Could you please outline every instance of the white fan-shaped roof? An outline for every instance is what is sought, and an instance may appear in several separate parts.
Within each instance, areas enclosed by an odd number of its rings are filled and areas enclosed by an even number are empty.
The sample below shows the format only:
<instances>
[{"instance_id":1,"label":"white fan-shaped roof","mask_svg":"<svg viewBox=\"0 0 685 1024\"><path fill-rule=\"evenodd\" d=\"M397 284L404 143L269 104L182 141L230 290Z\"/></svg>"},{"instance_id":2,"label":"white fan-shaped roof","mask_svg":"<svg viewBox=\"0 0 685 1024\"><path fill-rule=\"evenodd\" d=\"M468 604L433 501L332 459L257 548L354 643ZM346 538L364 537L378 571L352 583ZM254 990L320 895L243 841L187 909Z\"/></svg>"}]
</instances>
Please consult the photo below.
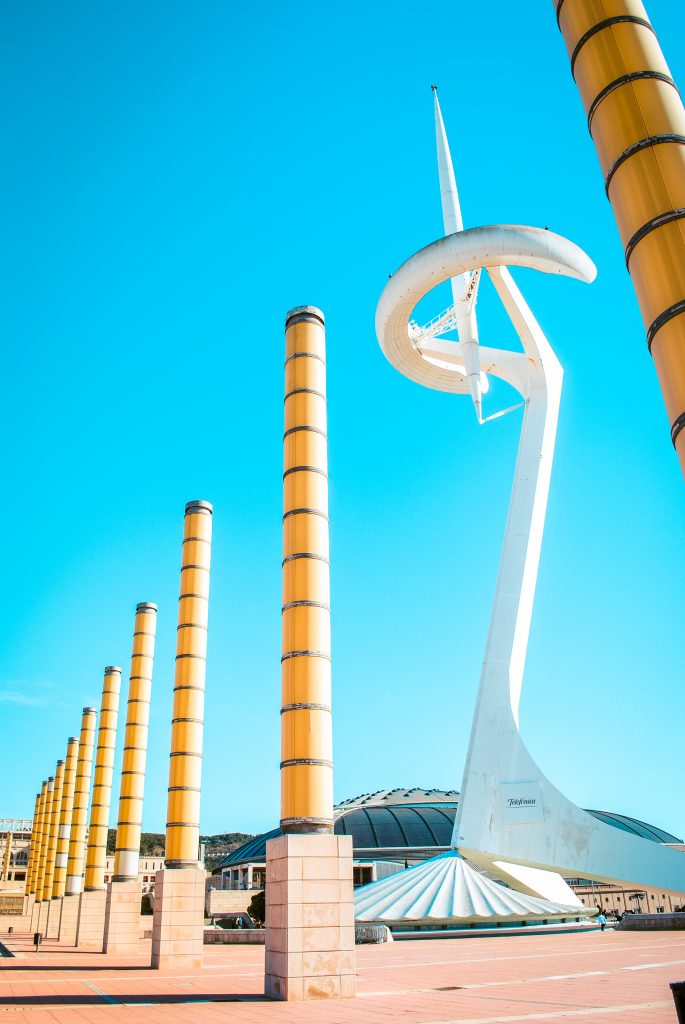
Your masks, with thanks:
<instances>
[{"instance_id":1,"label":"white fan-shaped roof","mask_svg":"<svg viewBox=\"0 0 685 1024\"><path fill-rule=\"evenodd\" d=\"M448 923L461 924L482 922L535 921L568 917L590 916L594 911L581 906L568 906L517 892L489 879L469 866L455 849L415 866L355 890L355 919L360 921Z\"/></svg>"}]
</instances>

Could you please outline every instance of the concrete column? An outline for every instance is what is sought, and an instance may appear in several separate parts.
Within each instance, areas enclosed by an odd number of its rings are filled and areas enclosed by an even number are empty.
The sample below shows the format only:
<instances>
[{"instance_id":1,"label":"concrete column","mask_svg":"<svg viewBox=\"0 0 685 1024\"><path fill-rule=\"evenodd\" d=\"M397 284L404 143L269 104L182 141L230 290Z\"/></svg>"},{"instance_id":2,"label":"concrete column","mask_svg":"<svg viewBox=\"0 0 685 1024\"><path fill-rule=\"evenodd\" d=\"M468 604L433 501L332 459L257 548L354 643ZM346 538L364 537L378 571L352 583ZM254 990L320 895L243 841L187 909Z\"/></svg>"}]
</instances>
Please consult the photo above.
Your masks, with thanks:
<instances>
[{"instance_id":1,"label":"concrete column","mask_svg":"<svg viewBox=\"0 0 685 1024\"><path fill-rule=\"evenodd\" d=\"M50 805L50 812L48 838L42 894L42 902L50 901L52 894L58 837L65 764L64 760L59 759L57 763Z\"/></svg>"},{"instance_id":2,"label":"concrete column","mask_svg":"<svg viewBox=\"0 0 685 1024\"><path fill-rule=\"evenodd\" d=\"M203 954L204 898L204 870L198 862L200 814L200 798L208 605L212 526L212 506L203 500L187 503L185 512L173 709L165 857L165 868L156 873L152 946L152 966L157 968L201 967Z\"/></svg>"},{"instance_id":3,"label":"concrete column","mask_svg":"<svg viewBox=\"0 0 685 1024\"><path fill-rule=\"evenodd\" d=\"M350 997L355 995L355 969L351 838L333 835L333 761L332 757L330 619L325 336L323 312L313 306L291 309L286 318L283 557L281 828L284 835L267 843L265 994L273 999L294 1000Z\"/></svg>"},{"instance_id":4,"label":"concrete column","mask_svg":"<svg viewBox=\"0 0 685 1024\"><path fill-rule=\"evenodd\" d=\"M60 920L59 939L62 944L75 945L78 920L78 913L83 880L88 804L92 772L93 752L97 711L95 707L84 707L82 713L77 765L76 766L66 877L66 885Z\"/></svg>"},{"instance_id":5,"label":"concrete column","mask_svg":"<svg viewBox=\"0 0 685 1024\"><path fill-rule=\"evenodd\" d=\"M614 0L608 5L589 0L554 0L557 17L571 60L571 68L582 97L590 131L600 159L606 191L618 225L627 267L633 282L671 426L671 437L685 474L685 150L685 109L641 0Z\"/></svg>"},{"instance_id":6,"label":"concrete column","mask_svg":"<svg viewBox=\"0 0 685 1024\"><path fill-rule=\"evenodd\" d=\"M45 779L42 784L40 797L37 834L32 874L30 885L29 895L33 897L33 905L31 909L31 930L35 931L37 927L38 913L42 891L42 884L41 861L43 856L44 840L46 821L46 810L49 781Z\"/></svg>"},{"instance_id":7,"label":"concrete column","mask_svg":"<svg viewBox=\"0 0 685 1024\"><path fill-rule=\"evenodd\" d=\"M49 938L59 937L62 901L65 891L69 842L79 742L78 738L72 736L68 741L58 825L55 863L47 932Z\"/></svg>"},{"instance_id":8,"label":"concrete column","mask_svg":"<svg viewBox=\"0 0 685 1024\"><path fill-rule=\"evenodd\" d=\"M157 615L157 605L149 603L139 603L136 609L126 723L113 880L108 884L103 947L104 952L122 955L138 952L140 924L141 890L138 873L150 707L152 675Z\"/></svg>"},{"instance_id":9,"label":"concrete column","mask_svg":"<svg viewBox=\"0 0 685 1024\"><path fill-rule=\"evenodd\" d=\"M80 898L76 945L82 948L102 949L106 895L104 879L106 864L106 849L109 817L121 678L121 668L109 665L105 670L99 723L89 830L86 857L85 888Z\"/></svg>"}]
</instances>

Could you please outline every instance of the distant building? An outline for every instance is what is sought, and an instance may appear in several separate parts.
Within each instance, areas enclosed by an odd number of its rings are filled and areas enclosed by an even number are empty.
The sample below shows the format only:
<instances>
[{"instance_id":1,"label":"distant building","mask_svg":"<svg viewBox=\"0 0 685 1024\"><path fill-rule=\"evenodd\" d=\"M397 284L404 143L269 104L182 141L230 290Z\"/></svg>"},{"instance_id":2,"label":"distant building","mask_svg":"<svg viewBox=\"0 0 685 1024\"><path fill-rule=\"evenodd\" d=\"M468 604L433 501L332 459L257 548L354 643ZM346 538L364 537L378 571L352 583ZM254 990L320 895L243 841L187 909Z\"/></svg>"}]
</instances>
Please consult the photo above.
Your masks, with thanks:
<instances>
[{"instance_id":1,"label":"distant building","mask_svg":"<svg viewBox=\"0 0 685 1024\"><path fill-rule=\"evenodd\" d=\"M459 802L458 790L398 789L370 793L343 802L335 808L335 834L353 836L355 887L372 882L450 849L454 822ZM567 880L584 905L620 912L635 909L645 912L671 912L676 905L685 904L685 894L664 890L612 886L576 878ZM281 834L278 828L254 838L225 857L212 870L212 883L217 891L242 892L247 895L264 888L266 875L266 841ZM588 810L590 814L609 825L685 852L683 841L659 828L636 819L606 811Z\"/></svg>"}]
</instances>

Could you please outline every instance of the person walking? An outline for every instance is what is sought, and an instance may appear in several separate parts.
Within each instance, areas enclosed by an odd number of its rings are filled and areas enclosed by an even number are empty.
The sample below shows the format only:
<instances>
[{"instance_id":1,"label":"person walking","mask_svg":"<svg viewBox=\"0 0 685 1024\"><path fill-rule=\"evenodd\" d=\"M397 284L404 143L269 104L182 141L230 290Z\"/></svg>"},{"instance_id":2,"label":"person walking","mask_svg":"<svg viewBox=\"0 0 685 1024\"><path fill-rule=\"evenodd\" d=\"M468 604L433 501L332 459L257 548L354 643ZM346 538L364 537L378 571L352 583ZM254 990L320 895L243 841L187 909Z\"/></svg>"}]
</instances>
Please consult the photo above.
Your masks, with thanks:
<instances>
[{"instance_id":1,"label":"person walking","mask_svg":"<svg viewBox=\"0 0 685 1024\"><path fill-rule=\"evenodd\" d=\"M607 918L601 910L596 919L599 925L602 932L604 931L607 923Z\"/></svg>"}]
</instances>

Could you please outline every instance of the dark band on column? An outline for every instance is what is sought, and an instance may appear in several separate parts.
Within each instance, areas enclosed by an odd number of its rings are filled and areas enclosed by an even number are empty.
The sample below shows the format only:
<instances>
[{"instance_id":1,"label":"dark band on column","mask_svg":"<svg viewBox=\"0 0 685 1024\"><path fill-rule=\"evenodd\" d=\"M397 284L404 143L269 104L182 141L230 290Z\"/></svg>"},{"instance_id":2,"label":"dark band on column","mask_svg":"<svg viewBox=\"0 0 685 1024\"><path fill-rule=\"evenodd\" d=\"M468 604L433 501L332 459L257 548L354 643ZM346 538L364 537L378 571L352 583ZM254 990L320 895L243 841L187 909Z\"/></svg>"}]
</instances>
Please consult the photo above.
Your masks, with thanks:
<instances>
[{"instance_id":1,"label":"dark band on column","mask_svg":"<svg viewBox=\"0 0 685 1024\"><path fill-rule=\"evenodd\" d=\"M661 81L673 87L678 92L677 86L672 78L664 73L652 70L646 70L632 72L619 77L608 84L599 92L589 107L588 116L588 129L591 131L592 120L597 108L604 98L616 89L626 84L636 81L648 79Z\"/></svg>"},{"instance_id":2,"label":"dark band on column","mask_svg":"<svg viewBox=\"0 0 685 1024\"><path fill-rule=\"evenodd\" d=\"M313 559L318 560L330 565L328 557L316 553L300 552L283 557L282 563L282 567L288 562L300 559Z\"/></svg>"},{"instance_id":3,"label":"dark band on column","mask_svg":"<svg viewBox=\"0 0 685 1024\"><path fill-rule=\"evenodd\" d=\"M680 433L685 427L685 412L682 412L676 419L672 425L671 430L671 436L674 448L676 444L676 440Z\"/></svg>"},{"instance_id":4,"label":"dark band on column","mask_svg":"<svg viewBox=\"0 0 685 1024\"><path fill-rule=\"evenodd\" d=\"M296 758L285 760L280 762L281 769L284 768L302 765L319 766L330 768L332 769L333 765L332 761L323 759L313 758Z\"/></svg>"},{"instance_id":5,"label":"dark band on column","mask_svg":"<svg viewBox=\"0 0 685 1024\"><path fill-rule=\"evenodd\" d=\"M605 177L605 189L608 196L609 185L615 173L624 162L637 153L647 148L658 145L668 143L685 144L685 136L673 133L664 133L656 135L649 136L637 141L623 151L611 165Z\"/></svg>"},{"instance_id":6,"label":"dark band on column","mask_svg":"<svg viewBox=\"0 0 685 1024\"><path fill-rule=\"evenodd\" d=\"M616 24L625 23L635 24L640 26L646 28L654 34L654 30L650 22L645 19L631 15L617 15L603 20L597 23L585 32L580 38L573 51L571 58L571 72L575 79L574 69L576 61L581 50L588 40L601 31Z\"/></svg>"},{"instance_id":7,"label":"dark band on column","mask_svg":"<svg viewBox=\"0 0 685 1024\"><path fill-rule=\"evenodd\" d=\"M283 437L284 439L291 434L302 431L308 431L316 433L327 439L327 435L325 431L317 427L309 425L298 425L285 430Z\"/></svg>"},{"instance_id":8,"label":"dark band on column","mask_svg":"<svg viewBox=\"0 0 685 1024\"><path fill-rule=\"evenodd\" d=\"M561 10L565 1L566 0L558 0L557 5L556 14L557 24L559 25Z\"/></svg>"},{"instance_id":9,"label":"dark band on column","mask_svg":"<svg viewBox=\"0 0 685 1024\"><path fill-rule=\"evenodd\" d=\"M283 653L281 658L281 662L297 657L319 657L329 661L331 660L331 655L325 652L316 650L303 649L289 652Z\"/></svg>"},{"instance_id":10,"label":"dark band on column","mask_svg":"<svg viewBox=\"0 0 685 1024\"><path fill-rule=\"evenodd\" d=\"M295 472L305 471L308 472L313 472L323 476L328 480L328 475L326 471L317 467L306 465L299 466L296 466L286 469L283 474L283 480L289 475Z\"/></svg>"},{"instance_id":11,"label":"dark band on column","mask_svg":"<svg viewBox=\"0 0 685 1024\"><path fill-rule=\"evenodd\" d=\"M294 711L305 710L317 710L332 713L332 708L328 705L310 702L302 702L298 703L283 705L281 709L281 714Z\"/></svg>"},{"instance_id":12,"label":"dark band on column","mask_svg":"<svg viewBox=\"0 0 685 1024\"><path fill-rule=\"evenodd\" d=\"M298 358L306 357L310 358L314 358L322 362L325 367L326 363L324 358L316 353L307 351L301 351L290 354L285 360L285 366L292 360Z\"/></svg>"},{"instance_id":13,"label":"dark band on column","mask_svg":"<svg viewBox=\"0 0 685 1024\"><path fill-rule=\"evenodd\" d=\"M282 612L299 607L315 607L330 612L330 605L326 603L314 600L296 600L287 603L282 606Z\"/></svg>"},{"instance_id":14,"label":"dark band on column","mask_svg":"<svg viewBox=\"0 0 685 1024\"><path fill-rule=\"evenodd\" d=\"M685 299L681 299L670 307L663 311L651 324L647 332L647 340L648 348L651 355L651 351L654 338L660 329L673 318L685 312Z\"/></svg>"},{"instance_id":15,"label":"dark band on column","mask_svg":"<svg viewBox=\"0 0 685 1024\"><path fill-rule=\"evenodd\" d=\"M312 394L326 401L326 394L315 389L304 387L299 387L287 392L284 399L284 403L289 397L299 394Z\"/></svg>"},{"instance_id":16,"label":"dark band on column","mask_svg":"<svg viewBox=\"0 0 685 1024\"><path fill-rule=\"evenodd\" d=\"M302 507L289 510L284 513L282 518L284 520L291 516L299 514L310 514L317 515L323 518L327 521L329 521L328 514L320 510L312 508Z\"/></svg>"},{"instance_id":17,"label":"dark band on column","mask_svg":"<svg viewBox=\"0 0 685 1024\"><path fill-rule=\"evenodd\" d=\"M640 241L654 230L665 225L681 219L685 218L685 208L678 208L663 213L653 218L640 227L633 235L627 244L625 250L625 256L626 266L628 267L633 250Z\"/></svg>"}]
</instances>

